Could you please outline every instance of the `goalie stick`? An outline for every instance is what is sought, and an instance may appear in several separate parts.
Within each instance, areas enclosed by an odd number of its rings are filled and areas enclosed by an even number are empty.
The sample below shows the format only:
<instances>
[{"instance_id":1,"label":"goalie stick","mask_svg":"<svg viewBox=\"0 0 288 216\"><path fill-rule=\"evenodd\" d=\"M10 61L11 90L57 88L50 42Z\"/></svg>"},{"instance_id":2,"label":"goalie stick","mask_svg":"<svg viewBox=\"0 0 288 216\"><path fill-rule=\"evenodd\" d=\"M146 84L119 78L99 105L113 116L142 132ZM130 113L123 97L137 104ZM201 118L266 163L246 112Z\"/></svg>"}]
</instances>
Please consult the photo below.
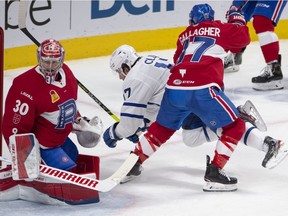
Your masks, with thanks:
<instances>
[{"instance_id":1,"label":"goalie stick","mask_svg":"<svg viewBox=\"0 0 288 216\"><path fill-rule=\"evenodd\" d=\"M19 29L32 41L38 46L40 46L40 44L38 40L30 33L26 27L26 23L27 11L29 0L19 0L19 10L18 21ZM110 111L98 98L94 95L77 79L76 78L79 87L91 97L102 109L112 117L115 121L119 121L119 118Z\"/></svg>"},{"instance_id":2,"label":"goalie stick","mask_svg":"<svg viewBox=\"0 0 288 216\"><path fill-rule=\"evenodd\" d=\"M114 187L120 183L121 179L125 177L132 168L137 161L139 156L138 156L134 153L130 153L130 155L116 172L106 179L100 180L95 179L74 173L68 171L62 170L52 167L46 165L40 164L40 172L39 176L51 178L59 181L62 182L73 184L78 186L102 192L107 192L114 188ZM5 162L7 163L11 163L11 161L1 156L0 155L0 160Z\"/></svg>"}]
</instances>

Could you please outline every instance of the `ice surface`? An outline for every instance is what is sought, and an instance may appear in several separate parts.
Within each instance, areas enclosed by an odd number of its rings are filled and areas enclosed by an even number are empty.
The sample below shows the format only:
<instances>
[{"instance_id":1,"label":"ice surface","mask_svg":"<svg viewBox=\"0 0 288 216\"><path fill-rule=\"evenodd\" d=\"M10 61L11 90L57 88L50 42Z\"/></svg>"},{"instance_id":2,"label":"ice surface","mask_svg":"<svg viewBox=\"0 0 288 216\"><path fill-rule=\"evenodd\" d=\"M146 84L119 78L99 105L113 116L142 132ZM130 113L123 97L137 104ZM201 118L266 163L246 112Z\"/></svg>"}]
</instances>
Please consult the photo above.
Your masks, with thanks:
<instances>
[{"instance_id":1,"label":"ice surface","mask_svg":"<svg viewBox=\"0 0 288 216\"><path fill-rule=\"evenodd\" d=\"M288 159L284 160L279 166L272 170L265 169L261 165L264 153L240 144L238 146L225 169L227 173L238 178L238 191L227 193L206 193L202 191L206 154L213 155L215 143L208 143L196 148L190 148L181 143L181 131L178 131L157 153L144 163L144 170L141 176L134 181L116 187L110 192L100 194L100 203L80 206L50 206L23 201L0 202L1 215L6 216L30 215L35 216L51 216L55 215L84 216L145 216L149 215L166 216L206 216L210 215L225 216L249 216L253 215L266 216L282 216L288 214ZM259 75L265 64L258 42L251 43L243 55L243 63L239 72L225 74L226 94L234 101L236 105L243 104L247 99L251 100L258 109L267 125L268 129L267 134L288 141L288 40L281 40L280 45L282 56L282 67L285 89L265 92L256 91L251 89L251 77ZM109 56L71 61L67 62L74 72L76 77L104 104L118 117L122 101L121 87L122 83L109 69ZM93 149L88 151L79 146L81 152L101 156L101 179L109 176L118 168L135 145L123 139L114 150L109 148L102 141ZM79 88L79 107L82 114L91 117L98 114L102 119L106 129L115 121L104 111L85 93ZM15 76L28 68L5 71L5 96L12 81ZM153 51L149 53L172 59L173 49L163 51ZM70 137L76 141L75 136Z\"/></svg>"}]
</instances>

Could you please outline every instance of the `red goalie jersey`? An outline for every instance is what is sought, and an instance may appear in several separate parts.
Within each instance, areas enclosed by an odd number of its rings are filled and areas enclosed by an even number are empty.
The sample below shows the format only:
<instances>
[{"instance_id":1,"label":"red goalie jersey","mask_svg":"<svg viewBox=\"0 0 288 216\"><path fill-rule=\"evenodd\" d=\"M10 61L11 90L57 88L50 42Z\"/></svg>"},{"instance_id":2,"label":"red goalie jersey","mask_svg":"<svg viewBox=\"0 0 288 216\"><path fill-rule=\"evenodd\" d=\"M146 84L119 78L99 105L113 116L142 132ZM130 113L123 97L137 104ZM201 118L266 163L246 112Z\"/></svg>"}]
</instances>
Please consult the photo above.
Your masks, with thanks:
<instances>
[{"instance_id":1,"label":"red goalie jersey","mask_svg":"<svg viewBox=\"0 0 288 216\"><path fill-rule=\"evenodd\" d=\"M63 64L54 82L49 85L45 82L43 75L40 71L39 66L35 67L15 78L6 98L5 107L5 113L3 119L3 134L7 144L9 143L9 137L13 134L34 133L39 142L42 147L56 147L62 145L72 130L72 126L77 113L76 103L78 87L76 79L67 65Z\"/></svg>"}]
</instances>

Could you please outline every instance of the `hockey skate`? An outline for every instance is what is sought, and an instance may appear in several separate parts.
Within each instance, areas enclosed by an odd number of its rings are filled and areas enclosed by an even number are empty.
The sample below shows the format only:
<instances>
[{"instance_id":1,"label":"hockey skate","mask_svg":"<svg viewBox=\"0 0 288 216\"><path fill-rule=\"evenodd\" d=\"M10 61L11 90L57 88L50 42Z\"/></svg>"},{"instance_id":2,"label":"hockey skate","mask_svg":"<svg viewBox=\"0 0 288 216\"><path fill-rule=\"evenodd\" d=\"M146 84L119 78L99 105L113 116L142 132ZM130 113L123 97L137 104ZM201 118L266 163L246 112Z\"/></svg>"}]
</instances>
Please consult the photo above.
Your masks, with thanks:
<instances>
[{"instance_id":1,"label":"hockey skate","mask_svg":"<svg viewBox=\"0 0 288 216\"><path fill-rule=\"evenodd\" d=\"M203 187L203 191L208 192L227 192L236 191L237 189L237 178L233 177L229 177L224 171L225 170L221 169L210 163L210 158L207 154L207 166L204 179L205 180L205 184Z\"/></svg>"},{"instance_id":2,"label":"hockey skate","mask_svg":"<svg viewBox=\"0 0 288 216\"><path fill-rule=\"evenodd\" d=\"M143 168L140 162L137 162L125 177L121 180L120 184L122 184L130 181L134 179L140 175L143 170Z\"/></svg>"},{"instance_id":3,"label":"hockey skate","mask_svg":"<svg viewBox=\"0 0 288 216\"><path fill-rule=\"evenodd\" d=\"M239 71L240 67L239 65L243 64L242 63L242 55L245 49L242 50L242 51L238 53L234 53L230 52L229 53L224 59L224 72L226 73L235 72Z\"/></svg>"},{"instance_id":4,"label":"hockey skate","mask_svg":"<svg viewBox=\"0 0 288 216\"><path fill-rule=\"evenodd\" d=\"M266 136L264 140L264 146L265 144L268 148L268 150L262 163L262 166L266 168L271 169L277 166L280 162L284 160L284 159L288 154L288 146L283 141L279 140L277 140L269 136Z\"/></svg>"},{"instance_id":5,"label":"hockey skate","mask_svg":"<svg viewBox=\"0 0 288 216\"><path fill-rule=\"evenodd\" d=\"M249 122L263 132L267 131L267 127L264 121L256 108L250 100L247 100L243 106L241 105L237 107L238 110L241 118L245 121Z\"/></svg>"},{"instance_id":6,"label":"hockey skate","mask_svg":"<svg viewBox=\"0 0 288 216\"><path fill-rule=\"evenodd\" d=\"M274 90L283 89L284 87L281 81L283 78L283 76L281 68L281 55L279 55L278 59L279 60L271 63L268 63L266 67L261 71L263 71L261 75L252 78L252 88L255 90L263 90L261 91L270 90Z\"/></svg>"}]
</instances>

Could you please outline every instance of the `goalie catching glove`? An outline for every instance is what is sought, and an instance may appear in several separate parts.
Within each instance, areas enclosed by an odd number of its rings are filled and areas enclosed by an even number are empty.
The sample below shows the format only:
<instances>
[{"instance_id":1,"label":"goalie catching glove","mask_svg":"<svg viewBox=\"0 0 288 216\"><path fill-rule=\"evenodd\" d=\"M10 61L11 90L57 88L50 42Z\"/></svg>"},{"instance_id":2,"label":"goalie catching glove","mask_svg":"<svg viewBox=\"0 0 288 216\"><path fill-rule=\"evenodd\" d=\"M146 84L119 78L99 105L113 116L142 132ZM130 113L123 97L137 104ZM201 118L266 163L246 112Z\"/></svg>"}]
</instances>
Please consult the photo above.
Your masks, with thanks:
<instances>
[{"instance_id":1,"label":"goalie catching glove","mask_svg":"<svg viewBox=\"0 0 288 216\"><path fill-rule=\"evenodd\" d=\"M73 132L77 135L77 139L80 145L86 148L90 148L94 147L99 143L101 135L102 135L103 131L103 124L101 119L97 116L95 116L90 120L89 118L85 117L77 117L73 125Z\"/></svg>"}]
</instances>

